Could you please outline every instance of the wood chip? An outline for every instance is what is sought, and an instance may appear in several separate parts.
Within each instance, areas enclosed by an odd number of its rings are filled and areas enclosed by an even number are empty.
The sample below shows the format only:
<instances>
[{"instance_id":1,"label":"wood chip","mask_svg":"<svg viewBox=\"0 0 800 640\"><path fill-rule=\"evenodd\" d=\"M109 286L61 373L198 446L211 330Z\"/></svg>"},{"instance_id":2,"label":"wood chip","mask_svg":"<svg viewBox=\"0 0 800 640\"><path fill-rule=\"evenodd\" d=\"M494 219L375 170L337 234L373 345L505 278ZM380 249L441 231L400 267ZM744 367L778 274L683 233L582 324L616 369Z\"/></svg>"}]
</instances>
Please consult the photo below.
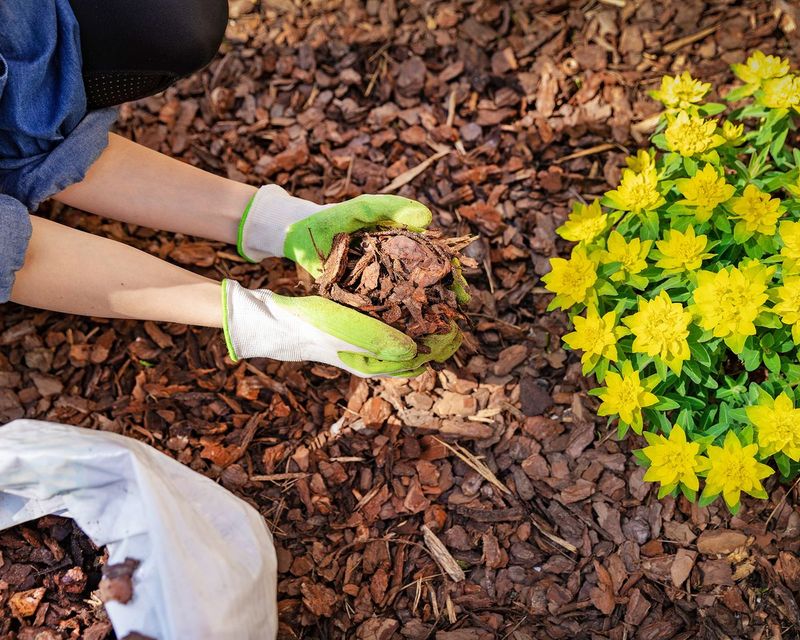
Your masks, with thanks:
<instances>
[{"instance_id":1,"label":"wood chip","mask_svg":"<svg viewBox=\"0 0 800 640\"><path fill-rule=\"evenodd\" d=\"M465 575L463 571L444 545L439 539L426 525L422 525L421 528L423 535L424 542L434 559L443 571L455 582L461 582L465 580Z\"/></svg>"}]
</instances>

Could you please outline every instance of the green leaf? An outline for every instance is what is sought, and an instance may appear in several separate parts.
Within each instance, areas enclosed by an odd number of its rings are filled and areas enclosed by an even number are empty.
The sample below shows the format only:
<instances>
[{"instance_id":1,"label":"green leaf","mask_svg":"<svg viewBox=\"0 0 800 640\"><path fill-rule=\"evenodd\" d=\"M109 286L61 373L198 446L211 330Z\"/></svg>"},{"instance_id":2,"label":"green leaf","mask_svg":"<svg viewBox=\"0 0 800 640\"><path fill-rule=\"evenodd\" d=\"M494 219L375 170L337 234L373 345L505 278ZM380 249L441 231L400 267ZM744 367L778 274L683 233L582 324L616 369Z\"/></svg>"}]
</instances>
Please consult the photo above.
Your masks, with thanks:
<instances>
[{"instance_id":1,"label":"green leaf","mask_svg":"<svg viewBox=\"0 0 800 640\"><path fill-rule=\"evenodd\" d=\"M599 384L603 382L608 371L609 362L607 358L601 358L598 363L594 370L594 374Z\"/></svg>"},{"instance_id":2,"label":"green leaf","mask_svg":"<svg viewBox=\"0 0 800 640\"><path fill-rule=\"evenodd\" d=\"M740 355L740 358L747 372L748 371L754 371L761 365L761 355L759 351L745 347L745 348Z\"/></svg>"},{"instance_id":3,"label":"green leaf","mask_svg":"<svg viewBox=\"0 0 800 640\"><path fill-rule=\"evenodd\" d=\"M695 491L690 489L681 483L679 485L680 489L683 494L690 502L695 503L697 495Z\"/></svg>"},{"instance_id":4,"label":"green leaf","mask_svg":"<svg viewBox=\"0 0 800 640\"><path fill-rule=\"evenodd\" d=\"M703 367L707 368L711 366L711 356L710 354L703 344L690 339L689 343L690 351L694 360Z\"/></svg>"},{"instance_id":5,"label":"green leaf","mask_svg":"<svg viewBox=\"0 0 800 640\"><path fill-rule=\"evenodd\" d=\"M757 85L742 85L744 86L737 87L727 93L724 98L726 101L733 102L741 100L753 94L757 88Z\"/></svg>"},{"instance_id":6,"label":"green leaf","mask_svg":"<svg viewBox=\"0 0 800 640\"><path fill-rule=\"evenodd\" d=\"M776 162L780 164L782 161L782 155L783 149L789 129L786 127L779 132L773 139L768 151Z\"/></svg>"},{"instance_id":7,"label":"green leaf","mask_svg":"<svg viewBox=\"0 0 800 640\"><path fill-rule=\"evenodd\" d=\"M746 242L753 234L753 232L747 230L744 222L737 222L734 228L734 239L738 244L742 244Z\"/></svg>"},{"instance_id":8,"label":"green leaf","mask_svg":"<svg viewBox=\"0 0 800 640\"><path fill-rule=\"evenodd\" d=\"M719 495L720 494L707 495L705 489L700 496L698 502L698 506L702 508L708 506L714 502Z\"/></svg>"},{"instance_id":9,"label":"green leaf","mask_svg":"<svg viewBox=\"0 0 800 640\"><path fill-rule=\"evenodd\" d=\"M661 485L657 495L658 499L662 499L668 495L674 492L677 487L676 483L669 485Z\"/></svg>"},{"instance_id":10,"label":"green leaf","mask_svg":"<svg viewBox=\"0 0 800 640\"><path fill-rule=\"evenodd\" d=\"M719 405L719 415L718 424L723 427L727 430L727 428L730 422L730 407L728 403L724 402Z\"/></svg>"},{"instance_id":11,"label":"green leaf","mask_svg":"<svg viewBox=\"0 0 800 640\"><path fill-rule=\"evenodd\" d=\"M774 455L773 458L781 474L785 478L789 478L791 471L791 463L789 458L783 453L779 452Z\"/></svg>"},{"instance_id":12,"label":"green leaf","mask_svg":"<svg viewBox=\"0 0 800 640\"><path fill-rule=\"evenodd\" d=\"M612 297L617 295L617 289L607 280L598 280L596 287L597 294L602 297Z\"/></svg>"},{"instance_id":13,"label":"green leaf","mask_svg":"<svg viewBox=\"0 0 800 640\"><path fill-rule=\"evenodd\" d=\"M690 379L697 384L701 384L702 378L699 368L696 362L690 360L683 362L683 370Z\"/></svg>"},{"instance_id":14,"label":"green leaf","mask_svg":"<svg viewBox=\"0 0 800 640\"><path fill-rule=\"evenodd\" d=\"M652 136L651 141L657 148L664 150L668 150L668 145L665 137L663 133L660 133Z\"/></svg>"},{"instance_id":15,"label":"green leaf","mask_svg":"<svg viewBox=\"0 0 800 640\"><path fill-rule=\"evenodd\" d=\"M660 220L657 211L652 210L644 212L642 239L649 240L655 240L659 238L659 230Z\"/></svg>"},{"instance_id":16,"label":"green leaf","mask_svg":"<svg viewBox=\"0 0 800 640\"><path fill-rule=\"evenodd\" d=\"M713 220L714 226L725 234L731 234L731 226L730 222L728 218L724 216L715 216Z\"/></svg>"},{"instance_id":17,"label":"green leaf","mask_svg":"<svg viewBox=\"0 0 800 640\"><path fill-rule=\"evenodd\" d=\"M800 384L800 365L792 363L787 363L785 367L784 373L789 383L793 385Z\"/></svg>"},{"instance_id":18,"label":"green leaf","mask_svg":"<svg viewBox=\"0 0 800 640\"><path fill-rule=\"evenodd\" d=\"M781 360L780 355L774 352L765 352L763 355L763 361L768 370L774 373L779 374L781 369Z\"/></svg>"},{"instance_id":19,"label":"green leaf","mask_svg":"<svg viewBox=\"0 0 800 640\"><path fill-rule=\"evenodd\" d=\"M667 367L665 363L660 358L656 358L654 362L656 369L658 375L661 380L667 380Z\"/></svg>"},{"instance_id":20,"label":"green leaf","mask_svg":"<svg viewBox=\"0 0 800 640\"><path fill-rule=\"evenodd\" d=\"M784 325L776 314L768 312L761 312L755 320L754 323L759 326L775 329L783 329Z\"/></svg>"},{"instance_id":21,"label":"green leaf","mask_svg":"<svg viewBox=\"0 0 800 640\"><path fill-rule=\"evenodd\" d=\"M685 408L680 411L674 423L682 425L685 429L690 430L694 430L695 426L695 420L694 422L693 412L686 408Z\"/></svg>"},{"instance_id":22,"label":"green leaf","mask_svg":"<svg viewBox=\"0 0 800 640\"><path fill-rule=\"evenodd\" d=\"M727 107L726 105L719 103L707 103L698 107L698 112L705 116L713 116L718 114L724 111Z\"/></svg>"},{"instance_id":23,"label":"green leaf","mask_svg":"<svg viewBox=\"0 0 800 640\"><path fill-rule=\"evenodd\" d=\"M653 408L659 411L667 411L677 409L681 406L677 400L670 397L664 396L666 397L659 397L659 402Z\"/></svg>"}]
</instances>

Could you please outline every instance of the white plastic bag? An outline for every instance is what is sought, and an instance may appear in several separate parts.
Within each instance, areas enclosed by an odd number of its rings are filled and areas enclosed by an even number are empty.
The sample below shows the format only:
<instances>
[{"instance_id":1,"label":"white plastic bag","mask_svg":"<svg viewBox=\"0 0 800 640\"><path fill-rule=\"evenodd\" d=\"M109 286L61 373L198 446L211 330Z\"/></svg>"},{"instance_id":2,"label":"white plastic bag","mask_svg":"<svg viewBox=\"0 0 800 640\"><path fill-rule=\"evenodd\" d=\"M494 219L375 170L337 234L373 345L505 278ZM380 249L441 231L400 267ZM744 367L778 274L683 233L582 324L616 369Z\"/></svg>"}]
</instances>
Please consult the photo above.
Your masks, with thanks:
<instances>
[{"instance_id":1,"label":"white plastic bag","mask_svg":"<svg viewBox=\"0 0 800 640\"><path fill-rule=\"evenodd\" d=\"M71 517L97 545L107 545L111 565L122 562L128 557L142 561L133 576L134 598L126 605L110 601L106 607L117 636L122 638L133 630L161 640L272 640L277 634L276 559L272 538L261 516L254 509L215 483L143 443L114 434L32 420L17 420L0 428L0 530L49 514Z\"/></svg>"}]
</instances>

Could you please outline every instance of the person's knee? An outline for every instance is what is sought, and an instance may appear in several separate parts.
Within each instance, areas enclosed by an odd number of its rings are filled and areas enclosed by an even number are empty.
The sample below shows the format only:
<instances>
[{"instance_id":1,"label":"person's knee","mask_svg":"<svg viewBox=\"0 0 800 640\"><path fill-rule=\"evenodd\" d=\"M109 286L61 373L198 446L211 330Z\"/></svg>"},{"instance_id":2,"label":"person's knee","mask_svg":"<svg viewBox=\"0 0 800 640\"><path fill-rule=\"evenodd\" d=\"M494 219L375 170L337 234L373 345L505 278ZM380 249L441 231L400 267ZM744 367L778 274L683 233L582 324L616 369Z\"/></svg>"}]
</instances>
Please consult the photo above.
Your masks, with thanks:
<instances>
[{"instance_id":1,"label":"person's knee","mask_svg":"<svg viewBox=\"0 0 800 640\"><path fill-rule=\"evenodd\" d=\"M227 24L228 14L228 7L227 0L193 0L187 3L193 8L187 10L184 16L179 33L176 32L175 45L178 50L173 60L175 74L182 76L188 75L205 67L213 58L217 52L222 41Z\"/></svg>"}]
</instances>

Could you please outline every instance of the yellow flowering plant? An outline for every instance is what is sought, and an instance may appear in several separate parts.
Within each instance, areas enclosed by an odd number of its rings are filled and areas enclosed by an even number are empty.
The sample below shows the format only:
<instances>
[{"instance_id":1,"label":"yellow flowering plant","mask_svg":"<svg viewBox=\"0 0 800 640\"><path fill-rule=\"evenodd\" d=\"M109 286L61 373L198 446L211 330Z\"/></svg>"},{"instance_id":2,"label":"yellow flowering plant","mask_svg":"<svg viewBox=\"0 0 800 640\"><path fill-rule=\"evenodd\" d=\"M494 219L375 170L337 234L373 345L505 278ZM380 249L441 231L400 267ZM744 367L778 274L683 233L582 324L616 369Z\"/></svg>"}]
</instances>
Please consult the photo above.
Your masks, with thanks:
<instances>
[{"instance_id":1,"label":"yellow flowering plant","mask_svg":"<svg viewBox=\"0 0 800 640\"><path fill-rule=\"evenodd\" d=\"M628 158L618 186L594 201L577 203L558 233L565 240L576 243L569 258L552 258L552 271L543 278L547 289L556 294L549 307L567 310L574 329L563 338L567 348L580 352L584 375L594 376L599 386L589 392L601 401L597 413L615 424L620 438L630 429L644 434L648 445L634 453L647 470L644 480L659 483L659 496L681 492L689 499L706 505L719 497L734 512L743 494L766 498L762 481L776 470L788 481L800 473L800 151L786 142L800 119L800 78L782 58L755 51L744 63L733 65L733 73L743 82L724 97L729 104L703 102L712 87L687 73L665 78L651 95L665 107L649 147Z\"/></svg>"}]
</instances>

